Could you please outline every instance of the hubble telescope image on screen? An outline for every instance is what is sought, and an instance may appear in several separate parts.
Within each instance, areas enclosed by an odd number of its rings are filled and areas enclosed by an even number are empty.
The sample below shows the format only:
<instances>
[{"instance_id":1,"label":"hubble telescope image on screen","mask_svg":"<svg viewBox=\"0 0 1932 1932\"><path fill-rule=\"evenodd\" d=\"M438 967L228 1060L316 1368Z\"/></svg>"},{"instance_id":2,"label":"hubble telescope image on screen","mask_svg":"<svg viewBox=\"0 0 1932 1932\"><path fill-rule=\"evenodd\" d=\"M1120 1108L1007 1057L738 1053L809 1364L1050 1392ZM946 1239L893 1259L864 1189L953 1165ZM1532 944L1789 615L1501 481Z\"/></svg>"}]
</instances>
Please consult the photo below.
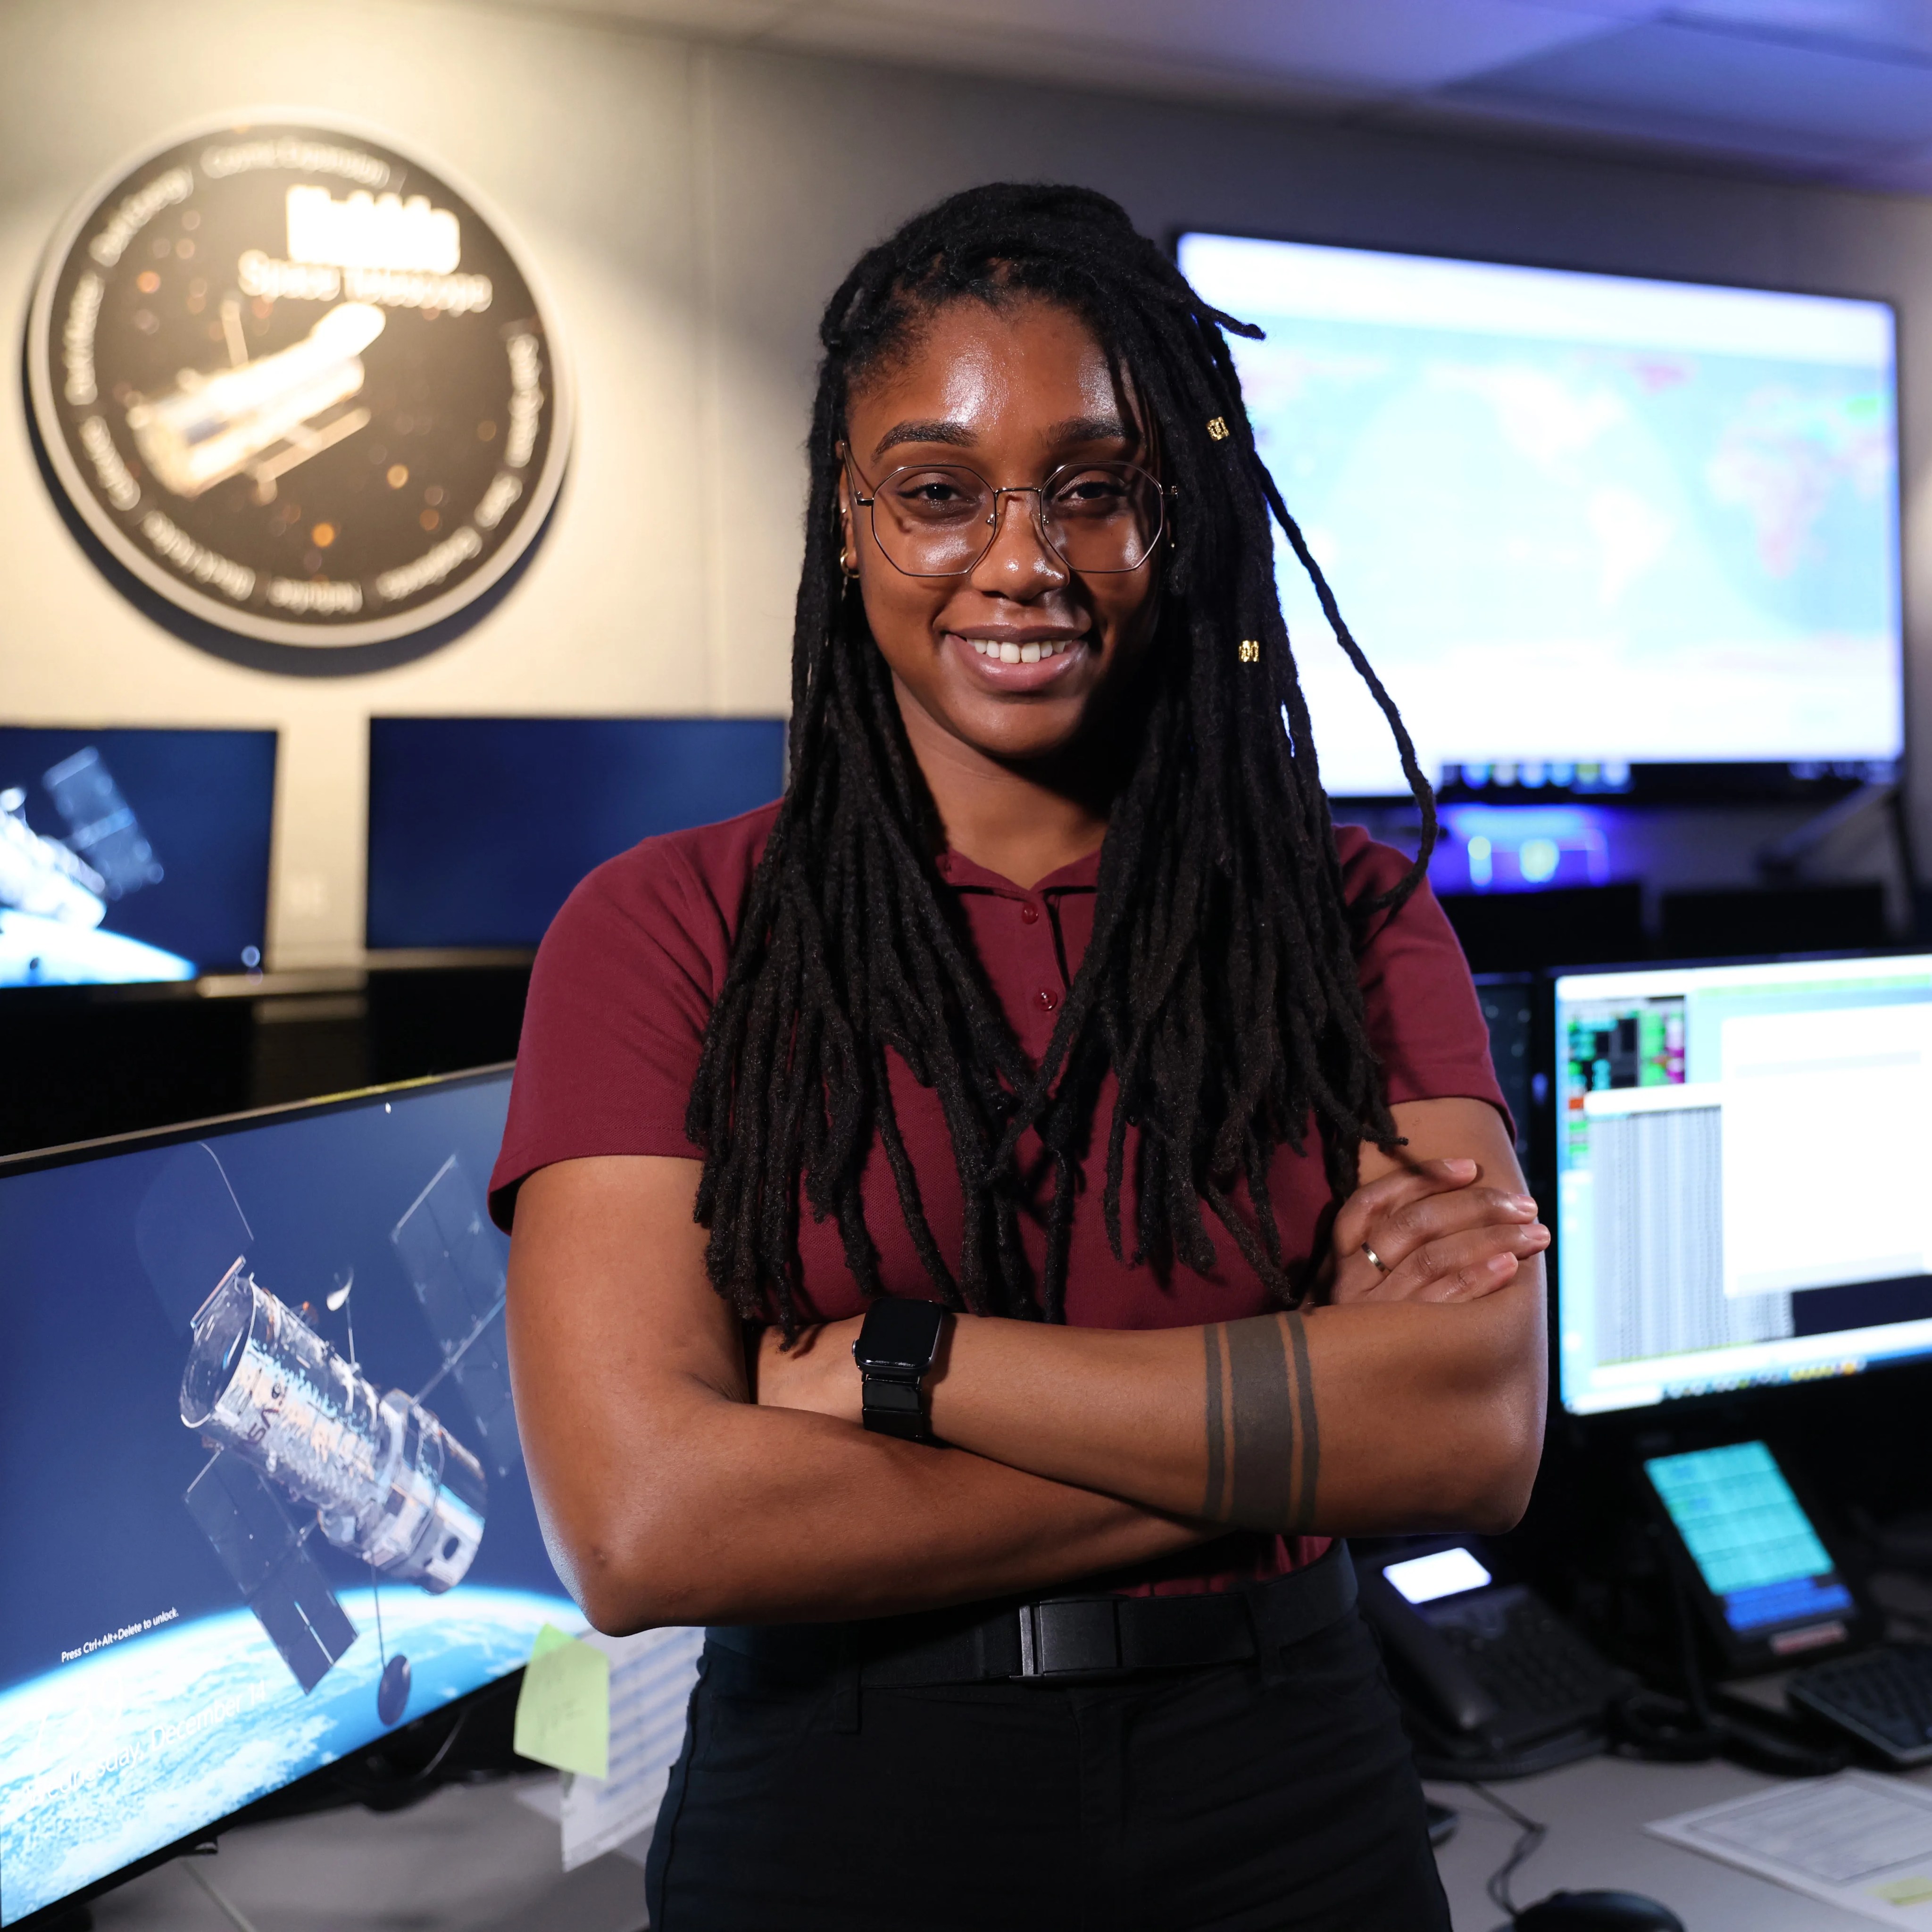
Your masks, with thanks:
<instances>
[{"instance_id":1,"label":"hubble telescope image on screen","mask_svg":"<svg viewBox=\"0 0 1932 1932\"><path fill-rule=\"evenodd\" d=\"M595 867L647 837L727 818L772 802L784 788L785 724L777 718L374 718L370 735L367 944L374 949L534 947L572 890Z\"/></svg>"},{"instance_id":2,"label":"hubble telescope image on screen","mask_svg":"<svg viewBox=\"0 0 1932 1932\"><path fill-rule=\"evenodd\" d=\"M506 1242L485 1216L482 1190L502 1131L509 1076L500 1072L178 1133L147 1136L92 1156L0 1162L0 1535L12 1555L0 1574L0 1923L10 1924L521 1665L543 1623L581 1626L546 1556L524 1472L506 1370L503 1324Z\"/></svg>"},{"instance_id":3,"label":"hubble telescope image on screen","mask_svg":"<svg viewBox=\"0 0 1932 1932\"><path fill-rule=\"evenodd\" d=\"M277 736L268 730L135 728L99 730L0 726L0 986L168 980L259 967L264 946Z\"/></svg>"},{"instance_id":4,"label":"hubble telescope image on screen","mask_svg":"<svg viewBox=\"0 0 1932 1932\"><path fill-rule=\"evenodd\" d=\"M1265 330L1266 340L1232 341L1258 446L1357 636L1402 709L1426 773L1617 790L1634 764L1866 766L1897 759L1903 746L1894 315L1886 304L1192 233L1180 238L1180 266L1208 302ZM1330 792L1380 796L1406 791L1386 724L1331 639L1305 578L1282 544L1279 578Z\"/></svg>"}]
</instances>

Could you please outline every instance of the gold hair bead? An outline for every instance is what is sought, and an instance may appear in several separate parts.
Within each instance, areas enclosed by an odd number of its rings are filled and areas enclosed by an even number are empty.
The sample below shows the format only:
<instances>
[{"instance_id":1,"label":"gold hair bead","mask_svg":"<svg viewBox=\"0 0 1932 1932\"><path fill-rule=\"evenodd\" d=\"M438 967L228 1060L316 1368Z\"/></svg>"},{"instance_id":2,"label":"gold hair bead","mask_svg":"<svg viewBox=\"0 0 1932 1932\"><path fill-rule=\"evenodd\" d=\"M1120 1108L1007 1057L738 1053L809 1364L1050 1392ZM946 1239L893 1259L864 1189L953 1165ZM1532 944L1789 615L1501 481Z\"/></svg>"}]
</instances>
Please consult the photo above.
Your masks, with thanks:
<instances>
[{"instance_id":1,"label":"gold hair bead","mask_svg":"<svg viewBox=\"0 0 1932 1932\"><path fill-rule=\"evenodd\" d=\"M1259 661L1261 656L1261 646L1257 640L1246 639L1241 640L1239 647L1239 659L1244 663L1255 663Z\"/></svg>"},{"instance_id":2,"label":"gold hair bead","mask_svg":"<svg viewBox=\"0 0 1932 1932\"><path fill-rule=\"evenodd\" d=\"M1218 416L1208 420L1206 426L1210 439L1217 441L1227 440L1230 434L1227 424L1224 418Z\"/></svg>"}]
</instances>

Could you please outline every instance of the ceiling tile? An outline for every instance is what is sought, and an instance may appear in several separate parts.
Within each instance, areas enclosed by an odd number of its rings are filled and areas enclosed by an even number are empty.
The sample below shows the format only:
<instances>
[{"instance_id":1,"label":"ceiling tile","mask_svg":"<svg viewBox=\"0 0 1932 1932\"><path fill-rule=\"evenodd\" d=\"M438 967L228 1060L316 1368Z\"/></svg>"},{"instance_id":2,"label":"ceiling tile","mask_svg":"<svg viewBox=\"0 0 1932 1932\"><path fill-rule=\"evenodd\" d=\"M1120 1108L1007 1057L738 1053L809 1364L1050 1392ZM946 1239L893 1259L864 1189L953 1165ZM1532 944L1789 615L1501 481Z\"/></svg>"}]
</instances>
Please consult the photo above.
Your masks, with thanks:
<instances>
[{"instance_id":1,"label":"ceiling tile","mask_svg":"<svg viewBox=\"0 0 1932 1932\"><path fill-rule=\"evenodd\" d=\"M1792 142L1876 159L1932 141L1932 75L1920 67L1671 24L1642 25L1492 71L1444 94L1473 106L1514 106L1560 120L1576 116L1586 125L1608 119L1666 135L1705 133L1724 142L1760 140L1774 154Z\"/></svg>"},{"instance_id":2,"label":"ceiling tile","mask_svg":"<svg viewBox=\"0 0 1932 1932\"><path fill-rule=\"evenodd\" d=\"M611 20L698 38L792 46L1009 79L1280 108L1318 118L1362 114L1385 124L1551 134L1568 141L1708 155L1918 193L1932 185L1932 0L976 0L970 10L943 0L500 0L539 13Z\"/></svg>"},{"instance_id":3,"label":"ceiling tile","mask_svg":"<svg viewBox=\"0 0 1932 1932\"><path fill-rule=\"evenodd\" d=\"M1686 22L1792 39L1822 46L1892 52L1932 58L1932 9L1922 0L1689 0L1670 9L1671 16Z\"/></svg>"},{"instance_id":4,"label":"ceiling tile","mask_svg":"<svg viewBox=\"0 0 1932 1932\"><path fill-rule=\"evenodd\" d=\"M1826 138L1648 113L1640 109L1598 108L1570 102L1549 103L1486 95L1472 88L1416 97L1372 108L1362 116L1364 124L1492 140L1514 137L1537 146L1602 154L1638 154L1691 164L1708 163L1804 178L1869 184L1874 169L1898 164L1898 152Z\"/></svg>"},{"instance_id":5,"label":"ceiling tile","mask_svg":"<svg viewBox=\"0 0 1932 1932\"><path fill-rule=\"evenodd\" d=\"M781 38L833 36L850 45L852 22L874 22L902 36L902 49L916 48L922 32L932 34L934 46L1006 39L1001 65L1010 68L1029 54L1060 69L1068 62L1150 59L1222 72L1260 74L1298 82L1396 92L1426 88L1613 31L1618 22L1594 10L1525 0L1197 0L1179 8L1171 0L978 0L967 15L951 0L837 0L836 4L806 8L785 24Z\"/></svg>"},{"instance_id":6,"label":"ceiling tile","mask_svg":"<svg viewBox=\"0 0 1932 1932\"><path fill-rule=\"evenodd\" d=\"M1384 90L1282 75L1262 66L1217 65L1208 62L1185 62L1132 47L1093 46L1038 34L942 26L934 22L854 12L842 4L800 8L759 37L759 43L1053 86L1102 88L1150 96L1282 106L1312 115L1332 114L1388 98Z\"/></svg>"}]
</instances>

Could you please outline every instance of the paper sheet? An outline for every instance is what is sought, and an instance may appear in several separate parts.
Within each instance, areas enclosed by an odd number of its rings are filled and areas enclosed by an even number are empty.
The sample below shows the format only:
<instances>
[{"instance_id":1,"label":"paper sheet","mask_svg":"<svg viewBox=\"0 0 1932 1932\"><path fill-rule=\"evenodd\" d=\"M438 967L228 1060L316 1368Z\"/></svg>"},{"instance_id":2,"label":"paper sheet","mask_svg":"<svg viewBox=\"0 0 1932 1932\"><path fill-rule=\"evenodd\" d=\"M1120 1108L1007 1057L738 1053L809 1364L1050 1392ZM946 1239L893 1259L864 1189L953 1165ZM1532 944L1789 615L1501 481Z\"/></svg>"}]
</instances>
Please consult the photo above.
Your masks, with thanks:
<instances>
[{"instance_id":1,"label":"paper sheet","mask_svg":"<svg viewBox=\"0 0 1932 1932\"><path fill-rule=\"evenodd\" d=\"M514 1746L519 1754L564 1771L602 1777L608 1772L610 1660L590 1636L578 1640L546 1623L539 1632L526 1669L515 1714Z\"/></svg>"},{"instance_id":2,"label":"paper sheet","mask_svg":"<svg viewBox=\"0 0 1932 1932\"><path fill-rule=\"evenodd\" d=\"M1932 1790L1903 1780L1852 1771L1832 1778L1784 1784L1749 1796L1648 1825L1652 1833L1850 1912L1888 1925L1932 1931Z\"/></svg>"},{"instance_id":3,"label":"paper sheet","mask_svg":"<svg viewBox=\"0 0 1932 1932\"><path fill-rule=\"evenodd\" d=\"M620 1639L587 1632L582 1641L601 1652L608 1664L608 1762L604 1777L578 1775L564 1780L562 1802L562 1858L566 1870L618 1850L640 1861L656 1816L683 1739L687 1706L704 1640L701 1628L664 1628Z\"/></svg>"}]
</instances>

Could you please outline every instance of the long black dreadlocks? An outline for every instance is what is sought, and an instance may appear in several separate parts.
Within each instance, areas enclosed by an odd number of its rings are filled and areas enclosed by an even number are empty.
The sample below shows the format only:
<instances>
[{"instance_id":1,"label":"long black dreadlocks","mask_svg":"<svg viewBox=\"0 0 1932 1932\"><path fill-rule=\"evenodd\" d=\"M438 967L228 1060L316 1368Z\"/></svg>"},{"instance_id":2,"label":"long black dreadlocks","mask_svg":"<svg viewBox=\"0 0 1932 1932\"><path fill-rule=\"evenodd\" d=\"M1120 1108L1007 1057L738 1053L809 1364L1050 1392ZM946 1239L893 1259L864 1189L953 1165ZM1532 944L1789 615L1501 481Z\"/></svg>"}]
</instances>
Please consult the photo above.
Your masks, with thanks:
<instances>
[{"instance_id":1,"label":"long black dreadlocks","mask_svg":"<svg viewBox=\"0 0 1932 1932\"><path fill-rule=\"evenodd\" d=\"M1203 1201L1279 1301L1300 1298L1270 1199L1269 1157L1282 1142L1300 1150L1312 1115L1337 1198L1354 1186L1359 1144L1395 1136L1364 1021L1354 951L1359 919L1412 891L1435 836L1434 803L1395 706L1354 639L1256 448L1224 334L1261 333L1207 305L1114 201L1078 188L999 184L958 194L912 220L860 261L829 303L808 447L812 480L794 634L790 784L754 878L688 1106L688 1131L706 1153L697 1203L713 1284L744 1317L798 1325L797 1202L836 1220L849 1267L867 1294L879 1292L878 1256L861 1208L860 1174L875 1138L882 1147L921 1262L942 1300L956 1309L1062 1319L1077 1168L1108 1070L1119 1084L1107 1138L1102 1213L1117 1256L1128 1126L1139 1130L1138 1216L1132 1259L1214 1265ZM932 818L883 661L840 568L839 448L850 389L944 303L972 298L995 306L1027 296L1062 304L1090 326L1142 410L1176 504L1138 756L1113 808L1100 859L1094 934L1040 1064L1022 1054L938 883L928 832ZM1274 584L1270 512L1310 577L1330 626L1388 718L1424 819L1422 854L1396 889L1366 906L1346 907L1310 723ZM890 1094L889 1052L937 1095L952 1141L966 1212L956 1268L934 1240ZM1036 1284L1018 1235L1018 1144L1031 1126L1052 1172L1044 1277ZM1254 1214L1250 1227L1232 1198L1244 1179Z\"/></svg>"}]
</instances>

